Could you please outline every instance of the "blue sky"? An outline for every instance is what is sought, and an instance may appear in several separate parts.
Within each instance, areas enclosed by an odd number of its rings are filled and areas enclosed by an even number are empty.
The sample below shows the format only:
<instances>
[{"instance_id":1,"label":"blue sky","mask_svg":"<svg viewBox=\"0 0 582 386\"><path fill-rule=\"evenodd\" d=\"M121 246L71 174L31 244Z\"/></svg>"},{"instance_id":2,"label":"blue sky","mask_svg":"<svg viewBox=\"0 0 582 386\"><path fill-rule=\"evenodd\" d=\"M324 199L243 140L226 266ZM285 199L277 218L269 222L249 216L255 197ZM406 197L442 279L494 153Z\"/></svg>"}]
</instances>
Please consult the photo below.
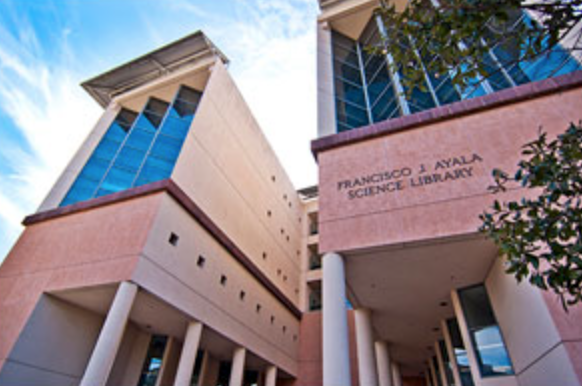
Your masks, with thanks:
<instances>
[{"instance_id":1,"label":"blue sky","mask_svg":"<svg viewBox=\"0 0 582 386\"><path fill-rule=\"evenodd\" d=\"M203 30L231 60L230 71L297 188L316 183L315 163L309 152L309 141L316 136L316 116L315 19L318 11L317 0L9 0L1 0L0 5L0 262L22 230L20 223L24 216L34 212L56 179L99 117L102 109L78 86L82 81L199 29Z\"/></svg>"}]
</instances>

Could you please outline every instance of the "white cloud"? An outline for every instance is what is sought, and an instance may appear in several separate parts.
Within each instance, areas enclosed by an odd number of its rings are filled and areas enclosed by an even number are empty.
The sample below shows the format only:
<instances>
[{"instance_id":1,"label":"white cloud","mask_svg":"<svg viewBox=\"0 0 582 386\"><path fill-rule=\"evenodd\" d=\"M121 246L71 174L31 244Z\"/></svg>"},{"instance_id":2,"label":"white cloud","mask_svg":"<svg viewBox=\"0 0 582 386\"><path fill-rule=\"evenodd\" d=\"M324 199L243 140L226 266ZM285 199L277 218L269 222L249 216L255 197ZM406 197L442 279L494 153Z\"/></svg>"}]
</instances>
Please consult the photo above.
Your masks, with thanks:
<instances>
[{"instance_id":1,"label":"white cloud","mask_svg":"<svg viewBox=\"0 0 582 386\"><path fill-rule=\"evenodd\" d=\"M3 137L0 149L0 157L9 171L1 174L0 199L0 225L2 230L13 236L6 243L10 244L20 229L20 222L25 215L33 212L79 146L98 117L99 109L96 104L83 94L78 84L78 76L65 66L49 67L39 55L37 40L29 26L23 21L23 30L27 32L14 37L7 30L0 28L0 39L4 43L0 48L0 107L15 125L24 141L9 140ZM0 260L7 252L11 245L0 245ZM63 48L63 56L67 52Z\"/></svg>"},{"instance_id":2,"label":"white cloud","mask_svg":"<svg viewBox=\"0 0 582 386\"><path fill-rule=\"evenodd\" d=\"M316 137L316 66L315 53L316 49L315 22L318 10L316 1L308 0L258 0L253 2L237 1L236 16L233 20L224 20L219 27L210 29L207 33L232 60L231 72L251 109L296 187L300 188L316 183L316 164L310 152L310 141Z\"/></svg>"},{"instance_id":3,"label":"white cloud","mask_svg":"<svg viewBox=\"0 0 582 386\"><path fill-rule=\"evenodd\" d=\"M309 141L316 136L315 25L317 2L310 0L234 0L228 5L234 7L234 16L228 18L210 11L198 1L174 0L164 5L196 20L195 27L204 27L205 31L232 60L231 72L270 142L297 187L301 187L316 183L316 167L309 150ZM0 137L0 161L9 167L0 169L0 262L20 231L20 222L25 215L34 211L82 142L100 114L100 109L77 85L82 78L77 70L82 63L68 44L69 28L63 29L59 40L52 50L50 63L41 55L43 50L31 25L24 20L18 20L19 29L15 36L0 24L0 109L7 114L25 141L18 141ZM153 43L166 41L164 29L155 28L165 22L150 14L151 20L141 20L143 30Z\"/></svg>"}]
</instances>

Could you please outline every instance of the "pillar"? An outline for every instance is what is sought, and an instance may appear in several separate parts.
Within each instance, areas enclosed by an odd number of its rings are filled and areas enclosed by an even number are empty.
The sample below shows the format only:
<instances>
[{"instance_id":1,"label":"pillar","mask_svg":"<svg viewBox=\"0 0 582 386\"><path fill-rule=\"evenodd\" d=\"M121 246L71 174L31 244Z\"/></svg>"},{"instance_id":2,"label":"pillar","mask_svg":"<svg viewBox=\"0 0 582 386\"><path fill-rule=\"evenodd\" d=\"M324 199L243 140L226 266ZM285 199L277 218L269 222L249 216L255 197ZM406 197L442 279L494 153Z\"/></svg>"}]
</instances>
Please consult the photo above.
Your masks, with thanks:
<instances>
[{"instance_id":1,"label":"pillar","mask_svg":"<svg viewBox=\"0 0 582 386\"><path fill-rule=\"evenodd\" d=\"M351 386L351 379L349 349L349 341L347 315L344 264L343 257L335 253L326 253L323 258L323 340L323 382L325 386Z\"/></svg>"},{"instance_id":2,"label":"pillar","mask_svg":"<svg viewBox=\"0 0 582 386\"><path fill-rule=\"evenodd\" d=\"M444 386L448 386L448 381L447 379L445 365L440 348L440 346L438 340L434 342L435 353L436 351L437 367L438 365L441 380L441 384Z\"/></svg>"},{"instance_id":3,"label":"pillar","mask_svg":"<svg viewBox=\"0 0 582 386\"><path fill-rule=\"evenodd\" d=\"M441 320L441 330L442 330L445 343L447 351L451 364L454 382L456 386L462 386L462 383L457 363L457 359L454 350L449 329L446 320Z\"/></svg>"},{"instance_id":4,"label":"pillar","mask_svg":"<svg viewBox=\"0 0 582 386\"><path fill-rule=\"evenodd\" d=\"M90 358L84 374L80 382L80 386L105 386L115 359L129 316L138 288L135 284L128 282L122 282L119 286L98 338L97 342Z\"/></svg>"},{"instance_id":5,"label":"pillar","mask_svg":"<svg viewBox=\"0 0 582 386\"><path fill-rule=\"evenodd\" d=\"M391 372L391 362L387 343L383 341L376 341L375 344L376 361L378 374L378 386L393 386Z\"/></svg>"},{"instance_id":6,"label":"pillar","mask_svg":"<svg viewBox=\"0 0 582 386\"><path fill-rule=\"evenodd\" d=\"M479 376L480 372L473 344L464 314L458 293L456 290L452 290L451 295L453 307L463 342L466 350L474 386L481 386L481 381Z\"/></svg>"},{"instance_id":7,"label":"pillar","mask_svg":"<svg viewBox=\"0 0 582 386\"><path fill-rule=\"evenodd\" d=\"M377 374L373 334L373 330L371 318L371 312L369 309L362 308L355 310L355 319L356 339L359 374L359 385L378 386L378 378Z\"/></svg>"},{"instance_id":8,"label":"pillar","mask_svg":"<svg viewBox=\"0 0 582 386\"><path fill-rule=\"evenodd\" d=\"M428 362L429 364L429 366L431 381L434 386L438 386L440 384L438 378L437 380L437 376L436 371L434 366L434 362L431 357Z\"/></svg>"},{"instance_id":9,"label":"pillar","mask_svg":"<svg viewBox=\"0 0 582 386\"><path fill-rule=\"evenodd\" d=\"M203 357L200 374L199 381L199 386L215 386L218 380L219 370L219 361L211 355L209 351L206 350Z\"/></svg>"},{"instance_id":10,"label":"pillar","mask_svg":"<svg viewBox=\"0 0 582 386\"><path fill-rule=\"evenodd\" d=\"M246 353L246 349L242 347L239 347L234 350L230 378L229 382L229 386L243 386L244 370Z\"/></svg>"},{"instance_id":11,"label":"pillar","mask_svg":"<svg viewBox=\"0 0 582 386\"><path fill-rule=\"evenodd\" d=\"M277 369L275 366L271 365L272 366L267 367L265 374L265 386L276 386L277 374Z\"/></svg>"},{"instance_id":12,"label":"pillar","mask_svg":"<svg viewBox=\"0 0 582 386\"><path fill-rule=\"evenodd\" d=\"M400 370L400 366L398 363L392 362L391 368L392 372L393 380L393 386L402 386L402 380Z\"/></svg>"},{"instance_id":13,"label":"pillar","mask_svg":"<svg viewBox=\"0 0 582 386\"><path fill-rule=\"evenodd\" d=\"M199 322L195 321L191 321L188 325L182 349L174 383L174 386L189 386L191 379L198 350L203 325Z\"/></svg>"}]
</instances>

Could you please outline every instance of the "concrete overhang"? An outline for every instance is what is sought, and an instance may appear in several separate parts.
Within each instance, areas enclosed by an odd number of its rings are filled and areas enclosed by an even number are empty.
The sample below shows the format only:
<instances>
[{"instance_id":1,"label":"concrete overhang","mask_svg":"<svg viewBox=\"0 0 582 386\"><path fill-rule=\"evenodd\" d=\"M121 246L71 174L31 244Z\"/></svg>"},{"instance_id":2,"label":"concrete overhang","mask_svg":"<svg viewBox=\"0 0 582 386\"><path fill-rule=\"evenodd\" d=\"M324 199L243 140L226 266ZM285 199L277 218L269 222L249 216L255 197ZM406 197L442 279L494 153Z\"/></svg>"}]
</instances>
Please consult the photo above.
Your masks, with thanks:
<instances>
[{"instance_id":1,"label":"concrete overhang","mask_svg":"<svg viewBox=\"0 0 582 386\"><path fill-rule=\"evenodd\" d=\"M106 107L115 97L133 90L167 75L172 74L188 66L192 66L199 62L213 57L227 64L228 59L210 40L202 31L196 31L190 35L168 44L158 49L112 69L102 74L83 82L82 86L102 107Z\"/></svg>"}]
</instances>

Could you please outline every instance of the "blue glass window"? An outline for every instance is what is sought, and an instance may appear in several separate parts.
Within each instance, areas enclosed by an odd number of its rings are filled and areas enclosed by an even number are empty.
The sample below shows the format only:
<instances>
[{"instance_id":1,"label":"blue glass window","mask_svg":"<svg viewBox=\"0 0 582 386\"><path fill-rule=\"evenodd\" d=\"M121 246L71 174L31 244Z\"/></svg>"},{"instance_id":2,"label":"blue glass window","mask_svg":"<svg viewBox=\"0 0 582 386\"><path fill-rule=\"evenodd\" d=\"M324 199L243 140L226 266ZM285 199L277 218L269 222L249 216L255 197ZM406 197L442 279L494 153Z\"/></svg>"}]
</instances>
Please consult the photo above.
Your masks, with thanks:
<instances>
[{"instance_id":1,"label":"blue glass window","mask_svg":"<svg viewBox=\"0 0 582 386\"><path fill-rule=\"evenodd\" d=\"M105 134L62 202L62 206L121 191L133 187L169 178L179 155L202 94L196 90L182 86L171 104L155 98L150 99L140 114L123 109Z\"/></svg>"},{"instance_id":2,"label":"blue glass window","mask_svg":"<svg viewBox=\"0 0 582 386\"><path fill-rule=\"evenodd\" d=\"M514 374L512 364L504 342L498 325L495 318L484 286L480 285L459 291L459 295L477 358L482 377L488 377Z\"/></svg>"},{"instance_id":3,"label":"blue glass window","mask_svg":"<svg viewBox=\"0 0 582 386\"><path fill-rule=\"evenodd\" d=\"M485 79L477 78L467 87L453 86L451 78L461 68L451 69L448 74L434 74L425 70L434 62L442 59L436 54L419 56L420 64L425 71L425 78L422 89L407 90L402 81L401 67L409 63L399 63L389 66L391 56L389 52L380 54L371 52L370 47L382 47L382 32L384 27L378 19L372 17L357 40L332 30L332 54L337 132L349 130L406 114L414 113L462 100L479 96L529 82L536 81L582 69L581 65L564 49L558 46L546 54L533 60L527 61L520 60L523 55L522 48L510 39L499 39L498 32L488 31L483 41L474 44L485 44L489 49L482 59L481 64L488 75ZM517 26L523 23L535 23L525 14L518 11L510 15L507 26ZM413 42L404 35L399 44L410 50L417 50L424 42ZM469 41L460 44L470 45Z\"/></svg>"}]
</instances>

